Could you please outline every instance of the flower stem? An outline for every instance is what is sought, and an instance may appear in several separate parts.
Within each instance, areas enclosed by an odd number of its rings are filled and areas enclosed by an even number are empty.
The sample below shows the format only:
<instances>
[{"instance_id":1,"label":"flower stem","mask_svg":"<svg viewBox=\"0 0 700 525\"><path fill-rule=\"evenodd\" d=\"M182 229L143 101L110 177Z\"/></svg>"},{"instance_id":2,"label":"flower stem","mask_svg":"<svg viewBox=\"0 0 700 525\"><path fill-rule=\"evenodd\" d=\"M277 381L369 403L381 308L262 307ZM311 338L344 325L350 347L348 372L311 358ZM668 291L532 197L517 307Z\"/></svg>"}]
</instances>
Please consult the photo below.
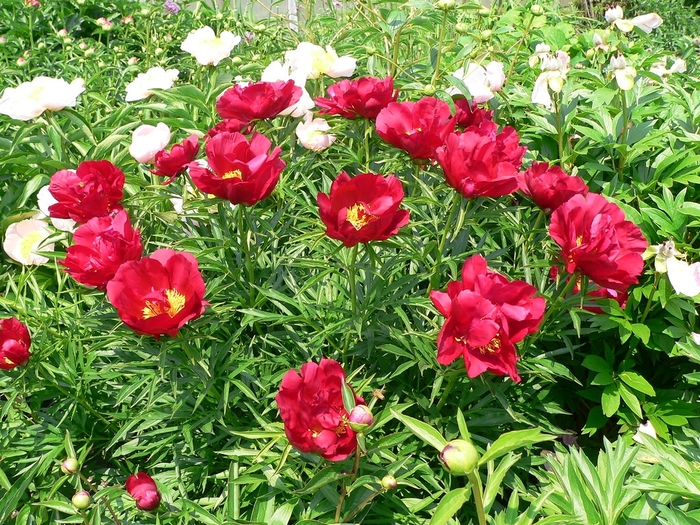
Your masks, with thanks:
<instances>
[{"instance_id":1,"label":"flower stem","mask_svg":"<svg viewBox=\"0 0 700 525\"><path fill-rule=\"evenodd\" d=\"M358 249L358 245L356 245L351 248L348 269L348 279L350 290L351 306L353 321L357 315L357 304L356 281L356 266Z\"/></svg>"},{"instance_id":2,"label":"flower stem","mask_svg":"<svg viewBox=\"0 0 700 525\"><path fill-rule=\"evenodd\" d=\"M507 85L515 64L516 60L518 60L518 56L523 43L527 37L532 24L534 20L535 16L531 14L527 22L521 39L518 41L516 49L512 56L504 82L504 85Z\"/></svg>"},{"instance_id":3,"label":"flower stem","mask_svg":"<svg viewBox=\"0 0 700 525\"><path fill-rule=\"evenodd\" d=\"M485 525L487 524L483 501L482 485L480 477L477 470L473 470L468 476L469 481L473 484L473 492L479 525Z\"/></svg>"},{"instance_id":4,"label":"flower stem","mask_svg":"<svg viewBox=\"0 0 700 525\"><path fill-rule=\"evenodd\" d=\"M645 309L640 319L639 323L644 323L650 311L652 303L655 293L657 289L661 274L655 271L654 282L651 291L646 304Z\"/></svg>"},{"instance_id":5,"label":"flower stem","mask_svg":"<svg viewBox=\"0 0 700 525\"><path fill-rule=\"evenodd\" d=\"M435 68L431 81L431 85L435 85L437 79L440 72L440 66L442 55L442 50L444 38L445 30L447 22L448 12L449 11L445 10L443 15L443 19L441 24L440 29L438 40L438 44Z\"/></svg>"},{"instance_id":6,"label":"flower stem","mask_svg":"<svg viewBox=\"0 0 700 525\"><path fill-rule=\"evenodd\" d=\"M345 499L347 495L346 482L347 481L343 480L338 504L336 510L334 522L336 523L340 523L340 517L342 510L342 506ZM349 475L349 483L352 484L356 478L359 469L360 453L360 449L358 445L355 450L355 454L353 462L353 467L351 472Z\"/></svg>"},{"instance_id":7,"label":"flower stem","mask_svg":"<svg viewBox=\"0 0 700 525\"><path fill-rule=\"evenodd\" d=\"M442 261L442 255L448 233L456 213L460 206L462 198L460 194L455 192L452 204L441 238L436 256L436 261L433 267L427 293L429 294L433 288L438 276L438 271Z\"/></svg>"},{"instance_id":8,"label":"flower stem","mask_svg":"<svg viewBox=\"0 0 700 525\"><path fill-rule=\"evenodd\" d=\"M561 93L555 93L554 100L553 99L556 122L559 163L560 167L564 170L564 160L565 152L563 127L562 118L561 97Z\"/></svg>"},{"instance_id":9,"label":"flower stem","mask_svg":"<svg viewBox=\"0 0 700 525\"><path fill-rule=\"evenodd\" d=\"M629 122L629 115L626 98L627 98L626 92L621 90L620 95L622 118L622 128L619 137L619 143L622 148L620 149L617 168L618 176L618 180L622 181L626 157L624 149L626 141Z\"/></svg>"},{"instance_id":10,"label":"flower stem","mask_svg":"<svg viewBox=\"0 0 700 525\"><path fill-rule=\"evenodd\" d=\"M247 226L247 218L245 212L245 206L242 204L238 204L238 224L240 245L244 253L246 271L248 280L250 305L252 306L254 302L254 269L250 251L250 230Z\"/></svg>"},{"instance_id":11,"label":"flower stem","mask_svg":"<svg viewBox=\"0 0 700 525\"><path fill-rule=\"evenodd\" d=\"M116 514L112 508L108 500L105 497L104 501L105 505L112 516L115 525L122 525ZM80 476L83 482L86 483L93 493L97 493L97 489L81 471Z\"/></svg>"}]
</instances>

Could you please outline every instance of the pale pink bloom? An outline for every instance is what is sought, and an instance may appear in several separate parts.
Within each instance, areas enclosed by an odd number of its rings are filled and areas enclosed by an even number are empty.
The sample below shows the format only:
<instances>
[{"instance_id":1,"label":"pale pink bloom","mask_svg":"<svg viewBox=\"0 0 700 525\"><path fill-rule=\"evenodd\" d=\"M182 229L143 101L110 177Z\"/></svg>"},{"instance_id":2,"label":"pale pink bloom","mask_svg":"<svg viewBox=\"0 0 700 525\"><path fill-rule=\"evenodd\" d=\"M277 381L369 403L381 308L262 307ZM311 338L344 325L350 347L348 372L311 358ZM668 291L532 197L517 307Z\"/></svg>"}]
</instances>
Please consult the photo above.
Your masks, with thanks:
<instances>
[{"instance_id":1,"label":"pale pink bloom","mask_svg":"<svg viewBox=\"0 0 700 525\"><path fill-rule=\"evenodd\" d=\"M81 78L69 83L62 79L58 79L42 76L38 76L30 82L25 82L14 88L9 87L5 89L0 100L0 113L7 115L14 119L26 121L37 117L47 110L58 111L68 107L74 107L77 103L77 98L85 89L85 83Z\"/></svg>"},{"instance_id":2,"label":"pale pink bloom","mask_svg":"<svg viewBox=\"0 0 700 525\"><path fill-rule=\"evenodd\" d=\"M181 45L181 49L193 55L198 63L202 65L211 65L216 66L221 61L229 57L234 47L240 43L241 38L228 31L223 31L218 38L211 27L205 26L189 34L185 40Z\"/></svg>"},{"instance_id":3,"label":"pale pink bloom","mask_svg":"<svg viewBox=\"0 0 700 525\"><path fill-rule=\"evenodd\" d=\"M125 100L128 102L144 99L153 94L153 89L161 89L166 90L171 88L178 76L179 71L175 69L167 69L157 66L151 68L145 73L141 73L130 83L126 87L126 96Z\"/></svg>"},{"instance_id":4,"label":"pale pink bloom","mask_svg":"<svg viewBox=\"0 0 700 525\"><path fill-rule=\"evenodd\" d=\"M305 85L307 80L306 71L302 70L293 70L290 64L277 61L272 61L265 69L262 74L261 81L268 82L286 81L291 80L302 89L302 95L299 101L280 113L282 115L296 117L302 117L309 113L311 109L315 107L315 103L306 89Z\"/></svg>"},{"instance_id":5,"label":"pale pink bloom","mask_svg":"<svg viewBox=\"0 0 700 525\"><path fill-rule=\"evenodd\" d=\"M613 7L606 10L604 16L607 23L611 24L618 20L623 19L623 12L622 8L618 5Z\"/></svg>"},{"instance_id":6,"label":"pale pink bloom","mask_svg":"<svg viewBox=\"0 0 700 525\"><path fill-rule=\"evenodd\" d=\"M690 297L694 297L700 294L700 262L690 264L685 261L670 256L666 261L667 273L672 286L676 293Z\"/></svg>"},{"instance_id":7,"label":"pale pink bloom","mask_svg":"<svg viewBox=\"0 0 700 525\"><path fill-rule=\"evenodd\" d=\"M39 251L47 251L49 252L54 250L54 244L44 245L45 240L50 237L51 232L46 222L40 219L27 219L12 224L7 228L3 245L4 250L10 258L24 265L40 265L50 262L48 258L38 254Z\"/></svg>"},{"instance_id":8,"label":"pale pink bloom","mask_svg":"<svg viewBox=\"0 0 700 525\"><path fill-rule=\"evenodd\" d=\"M655 439L657 438L656 432L651 422L647 420L647 421L639 425L637 433L633 436L633 440L639 443L643 443L642 442L640 435L643 434L650 436Z\"/></svg>"},{"instance_id":9,"label":"pale pink bloom","mask_svg":"<svg viewBox=\"0 0 700 525\"><path fill-rule=\"evenodd\" d=\"M295 131L300 143L306 148L313 151L321 151L331 146L336 141L336 136L332 134L327 133L331 128L327 121L321 118L313 118L312 113L307 113L304 121L298 124Z\"/></svg>"},{"instance_id":10,"label":"pale pink bloom","mask_svg":"<svg viewBox=\"0 0 700 525\"><path fill-rule=\"evenodd\" d=\"M637 74L635 68L628 66L624 57L618 54L617 57L613 56L610 61L610 67L613 71L617 83L620 89L624 91L631 90L634 85L634 82Z\"/></svg>"},{"instance_id":11,"label":"pale pink bloom","mask_svg":"<svg viewBox=\"0 0 700 525\"><path fill-rule=\"evenodd\" d=\"M466 69L460 68L451 75L462 81L468 89L471 99L477 104L485 102L493 98L495 91L499 91L502 87L505 80L505 76L503 70L503 64L499 62L490 62L485 68L471 62ZM451 87L447 91L450 95L460 94L456 87Z\"/></svg>"},{"instance_id":12,"label":"pale pink bloom","mask_svg":"<svg viewBox=\"0 0 700 525\"><path fill-rule=\"evenodd\" d=\"M673 240L669 240L657 245L649 245L642 255L643 259L646 260L654 256L655 271L659 273L667 273L667 261L671 258L684 257L684 254L675 249L675 244Z\"/></svg>"},{"instance_id":13,"label":"pale pink bloom","mask_svg":"<svg viewBox=\"0 0 700 525\"><path fill-rule=\"evenodd\" d=\"M663 19L656 13L648 13L633 18L631 21L634 26L637 27L646 33L651 33L652 30L657 28L663 23Z\"/></svg>"},{"instance_id":14,"label":"pale pink bloom","mask_svg":"<svg viewBox=\"0 0 700 525\"><path fill-rule=\"evenodd\" d=\"M352 75L356 68L356 60L348 55L340 57L330 45L326 46L325 50L320 46L307 42L300 42L295 50L290 50L285 53L285 65L289 66L292 72L301 71L307 79L313 79L325 74L332 78L348 77Z\"/></svg>"},{"instance_id":15,"label":"pale pink bloom","mask_svg":"<svg viewBox=\"0 0 700 525\"><path fill-rule=\"evenodd\" d=\"M41 213L40 218L50 217L49 208L52 205L58 202L49 191L49 185L42 187L37 194L37 199L38 207ZM52 225L58 230L68 232L73 232L77 226L76 222L71 219L66 219L50 218ZM65 170L74 172L76 170Z\"/></svg>"},{"instance_id":16,"label":"pale pink bloom","mask_svg":"<svg viewBox=\"0 0 700 525\"><path fill-rule=\"evenodd\" d=\"M157 126L147 125L141 125L132 133L132 143L129 149L130 155L140 163L150 163L158 152L164 149L170 141L171 134L169 128L166 124L161 122Z\"/></svg>"}]
</instances>

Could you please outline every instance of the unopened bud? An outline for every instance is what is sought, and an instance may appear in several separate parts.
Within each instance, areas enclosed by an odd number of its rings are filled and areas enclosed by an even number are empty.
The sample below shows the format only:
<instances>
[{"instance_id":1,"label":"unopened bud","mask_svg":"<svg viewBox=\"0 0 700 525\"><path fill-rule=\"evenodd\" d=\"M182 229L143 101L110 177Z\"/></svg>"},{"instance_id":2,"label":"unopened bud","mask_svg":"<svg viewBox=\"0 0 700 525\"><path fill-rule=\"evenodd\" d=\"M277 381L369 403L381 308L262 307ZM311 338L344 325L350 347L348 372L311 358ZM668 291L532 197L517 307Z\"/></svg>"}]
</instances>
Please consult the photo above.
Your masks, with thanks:
<instances>
[{"instance_id":1,"label":"unopened bud","mask_svg":"<svg viewBox=\"0 0 700 525\"><path fill-rule=\"evenodd\" d=\"M61 29L57 31L57 36L62 37L64 37L68 35L68 31L64 28Z\"/></svg>"},{"instance_id":2,"label":"unopened bud","mask_svg":"<svg viewBox=\"0 0 700 525\"><path fill-rule=\"evenodd\" d=\"M365 46L365 53L370 56L374 55L377 53L377 49L373 46Z\"/></svg>"},{"instance_id":3,"label":"unopened bud","mask_svg":"<svg viewBox=\"0 0 700 525\"><path fill-rule=\"evenodd\" d=\"M457 1L453 0L438 0L437 4L436 4L438 8L445 11L450 10L455 7Z\"/></svg>"},{"instance_id":4,"label":"unopened bud","mask_svg":"<svg viewBox=\"0 0 700 525\"><path fill-rule=\"evenodd\" d=\"M485 40L490 39L492 35L492 31L490 30L483 30L481 33L481 39Z\"/></svg>"},{"instance_id":5,"label":"unopened bud","mask_svg":"<svg viewBox=\"0 0 700 525\"><path fill-rule=\"evenodd\" d=\"M455 31L459 34L465 34L469 31L469 27L466 23L460 22L455 25Z\"/></svg>"},{"instance_id":6,"label":"unopened bud","mask_svg":"<svg viewBox=\"0 0 700 525\"><path fill-rule=\"evenodd\" d=\"M358 433L361 433L365 431L374 424L374 418L368 407L364 405L356 405L349 415L348 424L352 430Z\"/></svg>"},{"instance_id":7,"label":"unopened bud","mask_svg":"<svg viewBox=\"0 0 700 525\"><path fill-rule=\"evenodd\" d=\"M436 87L432 84L428 84L423 87L423 92L426 96L430 96L434 95L436 91Z\"/></svg>"},{"instance_id":8,"label":"unopened bud","mask_svg":"<svg viewBox=\"0 0 700 525\"><path fill-rule=\"evenodd\" d=\"M585 55L588 60L592 60L595 54L595 49L591 48L586 51Z\"/></svg>"},{"instance_id":9,"label":"unopened bud","mask_svg":"<svg viewBox=\"0 0 700 525\"><path fill-rule=\"evenodd\" d=\"M540 5L535 4L537 5L533 5L530 7L530 11L533 15L537 16L540 16L544 14L544 8Z\"/></svg>"},{"instance_id":10,"label":"unopened bud","mask_svg":"<svg viewBox=\"0 0 700 525\"><path fill-rule=\"evenodd\" d=\"M394 476L390 475L386 475L381 479L380 483L382 487L385 491L396 489L397 485L397 481Z\"/></svg>"},{"instance_id":11,"label":"unopened bud","mask_svg":"<svg viewBox=\"0 0 700 525\"><path fill-rule=\"evenodd\" d=\"M491 12L489 8L484 6L479 9L477 13L481 16L486 16L490 15L490 11Z\"/></svg>"},{"instance_id":12,"label":"unopened bud","mask_svg":"<svg viewBox=\"0 0 700 525\"><path fill-rule=\"evenodd\" d=\"M266 28L265 24L258 24L254 26L253 27L253 31L256 32L261 32L265 30Z\"/></svg>"},{"instance_id":13,"label":"unopened bud","mask_svg":"<svg viewBox=\"0 0 700 525\"><path fill-rule=\"evenodd\" d=\"M90 506L91 502L91 497L89 493L85 490L81 490L74 495L71 500L74 506L79 510L85 510Z\"/></svg>"},{"instance_id":14,"label":"unopened bud","mask_svg":"<svg viewBox=\"0 0 700 525\"><path fill-rule=\"evenodd\" d=\"M22 67L26 64L26 59L22 57L19 57L16 62L17 66Z\"/></svg>"},{"instance_id":15,"label":"unopened bud","mask_svg":"<svg viewBox=\"0 0 700 525\"><path fill-rule=\"evenodd\" d=\"M235 56L231 58L231 62L234 64L241 64L242 62L242 58L239 56Z\"/></svg>"},{"instance_id":16,"label":"unopened bud","mask_svg":"<svg viewBox=\"0 0 700 525\"><path fill-rule=\"evenodd\" d=\"M470 474L477 466L479 459L479 453L471 442L460 439L449 441L440 454L440 459L446 469L453 475L462 476Z\"/></svg>"},{"instance_id":17,"label":"unopened bud","mask_svg":"<svg viewBox=\"0 0 700 525\"><path fill-rule=\"evenodd\" d=\"M215 16L215 18L219 20L223 19L223 13L221 12L217 12Z\"/></svg>"},{"instance_id":18,"label":"unopened bud","mask_svg":"<svg viewBox=\"0 0 700 525\"><path fill-rule=\"evenodd\" d=\"M61 471L65 474L70 475L78 473L80 469L79 461L75 458L71 457L63 461L61 465Z\"/></svg>"},{"instance_id":19,"label":"unopened bud","mask_svg":"<svg viewBox=\"0 0 700 525\"><path fill-rule=\"evenodd\" d=\"M0 44L5 44L7 42L7 38L3 36L4 37L0 37Z\"/></svg>"}]
</instances>

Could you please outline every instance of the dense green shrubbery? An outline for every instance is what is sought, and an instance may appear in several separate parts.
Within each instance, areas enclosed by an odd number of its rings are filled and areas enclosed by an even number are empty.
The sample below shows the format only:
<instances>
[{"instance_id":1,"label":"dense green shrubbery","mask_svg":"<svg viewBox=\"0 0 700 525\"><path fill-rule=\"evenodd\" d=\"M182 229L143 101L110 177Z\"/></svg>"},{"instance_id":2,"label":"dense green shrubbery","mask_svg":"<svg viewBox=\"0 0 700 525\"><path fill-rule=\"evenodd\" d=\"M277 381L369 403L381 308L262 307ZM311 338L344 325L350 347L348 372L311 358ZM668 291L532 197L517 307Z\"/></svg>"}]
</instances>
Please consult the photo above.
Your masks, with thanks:
<instances>
[{"instance_id":1,"label":"dense green shrubbery","mask_svg":"<svg viewBox=\"0 0 700 525\"><path fill-rule=\"evenodd\" d=\"M18 316L31 329L33 354L28 364L0 377L0 523L332 523L478 523L485 511L492 523L693 523L700 521L698 393L700 350L690 334L696 330L695 299L679 295L650 261L623 307L611 299L598 304L603 314L583 309L595 305L549 273L560 251L547 232L549 218L522 195L466 200L445 184L439 165L417 162L378 138L369 121L327 117L338 140L329 150L306 151L293 133L300 119L281 117L257 124L288 163L272 196L252 207L231 206L187 186L182 176L168 187L128 155L132 131L141 123L167 123L177 143L192 133L203 134L219 121L214 102L236 79L257 81L266 66L302 41L313 41L359 59L355 75L393 76L402 100L417 100L429 93L449 102L448 88L467 89L450 73L469 63L504 62L506 81L502 91L488 103L499 126L514 126L528 150L526 161L548 161L583 179L592 190L619 204L653 246L673 238L690 261L698 259L700 81L689 75L651 73L654 64L684 48L672 15L650 37L636 29L626 35L602 22L563 17L554 1L541 9L502 0L490 11L474 4L369 2L302 10L307 18L296 33L282 16L258 22L248 13L213 10L202 4L170 16L155 3L92 3L88 0L70 8L60 1L32 8L13 2L0 3L0 64L7 87L43 75L87 82L77 106L22 122L0 116L0 234L12 223L36 213L36 193L57 170L74 168L84 160L109 159L127 174L124 204L142 233L146 254L167 246L197 256L211 307L173 338L139 337L122 324L102 292L78 285L56 265L71 242L58 231L50 264L25 267L1 256L0 317ZM475 253L485 256L494 271L530 283L547 302L546 322L519 345L521 383L487 374L468 379L461 361L446 367L436 362L436 340L444 319L437 314L427 294L458 278L464 260ZM372 404L376 423L363 442L361 462L329 463L288 445L274 400L284 373L323 356L341 361L356 392ZM395 174L404 184L411 221L397 236L352 250L325 236L315 200L341 172ZM248 37L219 66L201 66L179 48L189 31L205 25ZM542 69L529 61L542 42L571 56L571 67L550 111L530 99ZM467 485L441 468L437 449L459 437L472 440L483 457ZM138 102L124 102L126 84L155 64L180 70L177 85ZM121 487L128 474L145 470L156 478L165 502L153 513L140 512ZM609 62L620 52L636 70L631 90L620 90ZM89 487L96 504L81 514L69 503L74 491ZM66 456L78 457L84 477L63 475L58 467ZM631 438L644 420L650 420L660 440ZM333 80L322 77L306 84L312 96L322 96ZM184 213L177 213L169 199L184 197ZM380 482L387 474L399 480L395 490ZM657 44L671 39L676 49L669 52ZM95 21L102 16L113 24L107 31ZM604 41L594 49L594 32Z\"/></svg>"}]
</instances>

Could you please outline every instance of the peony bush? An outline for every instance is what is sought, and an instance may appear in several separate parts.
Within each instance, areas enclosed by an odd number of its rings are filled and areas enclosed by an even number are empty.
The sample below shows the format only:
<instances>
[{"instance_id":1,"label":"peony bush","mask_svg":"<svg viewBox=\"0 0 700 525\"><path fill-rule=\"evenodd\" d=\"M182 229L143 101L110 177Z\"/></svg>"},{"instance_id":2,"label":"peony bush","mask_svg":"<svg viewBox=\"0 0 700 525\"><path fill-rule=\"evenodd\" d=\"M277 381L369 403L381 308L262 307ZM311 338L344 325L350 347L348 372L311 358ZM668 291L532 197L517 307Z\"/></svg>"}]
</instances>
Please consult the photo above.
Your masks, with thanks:
<instances>
[{"instance_id":1,"label":"peony bush","mask_svg":"<svg viewBox=\"0 0 700 525\"><path fill-rule=\"evenodd\" d=\"M698 105L695 51L691 38L681 56L662 47L663 17L613 4L588 20L554 1L426 2L301 5L298 18L196 4L165 2L52 3L39 1L1 5L0 58L6 83L0 96L0 284L0 523L388 524L681 523L697 521L700 353L695 303L700 292Z\"/></svg>"}]
</instances>

